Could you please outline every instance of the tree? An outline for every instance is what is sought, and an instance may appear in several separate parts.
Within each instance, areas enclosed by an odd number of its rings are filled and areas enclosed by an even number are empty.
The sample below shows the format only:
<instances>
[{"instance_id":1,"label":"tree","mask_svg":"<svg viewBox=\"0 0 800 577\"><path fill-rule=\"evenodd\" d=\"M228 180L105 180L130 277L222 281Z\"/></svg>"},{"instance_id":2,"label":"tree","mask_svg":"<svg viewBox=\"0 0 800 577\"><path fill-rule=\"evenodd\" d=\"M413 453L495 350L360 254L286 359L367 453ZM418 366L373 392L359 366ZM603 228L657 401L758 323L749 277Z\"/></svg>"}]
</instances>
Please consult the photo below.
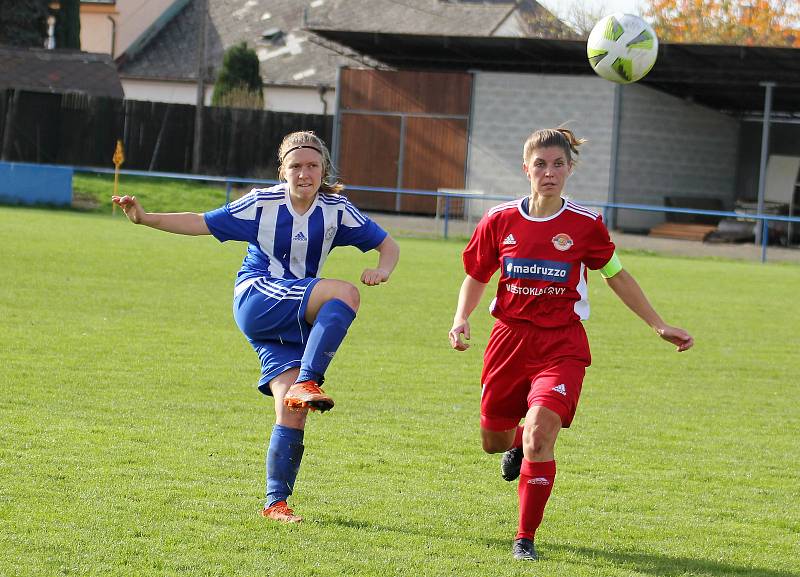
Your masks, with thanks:
<instances>
[{"instance_id":1,"label":"tree","mask_svg":"<svg viewBox=\"0 0 800 577\"><path fill-rule=\"evenodd\" d=\"M0 0L0 44L24 47L43 47L47 36L48 0Z\"/></svg>"},{"instance_id":2,"label":"tree","mask_svg":"<svg viewBox=\"0 0 800 577\"><path fill-rule=\"evenodd\" d=\"M554 35L549 37L564 38L587 39L593 27L600 20L614 11L608 9L602 0L595 2L585 2L585 0L544 0L541 4L556 15L564 27L571 29L571 35Z\"/></svg>"},{"instance_id":3,"label":"tree","mask_svg":"<svg viewBox=\"0 0 800 577\"><path fill-rule=\"evenodd\" d=\"M525 35L529 37L560 39L576 39L577 35L575 31L552 11L540 3L533 0L517 0L516 4L518 15L522 22L525 28Z\"/></svg>"},{"instance_id":4,"label":"tree","mask_svg":"<svg viewBox=\"0 0 800 577\"><path fill-rule=\"evenodd\" d=\"M597 22L612 12L606 9L604 4L601 3L593 6L582 2L575 2L570 5L566 20L577 32L582 39L587 39L591 31Z\"/></svg>"},{"instance_id":5,"label":"tree","mask_svg":"<svg viewBox=\"0 0 800 577\"><path fill-rule=\"evenodd\" d=\"M56 49L75 49L80 50L80 0L59 0L59 7L55 15L56 19L55 30Z\"/></svg>"},{"instance_id":6,"label":"tree","mask_svg":"<svg viewBox=\"0 0 800 577\"><path fill-rule=\"evenodd\" d=\"M263 83L260 73L259 61L255 51L247 47L247 43L243 42L228 49L224 56L222 68L215 83L212 99L212 106L226 106L246 108L263 108Z\"/></svg>"},{"instance_id":7,"label":"tree","mask_svg":"<svg viewBox=\"0 0 800 577\"><path fill-rule=\"evenodd\" d=\"M675 42L744 45L762 45L792 47L800 47L800 9L796 0L649 0L649 6L644 7L643 15L651 24L661 40Z\"/></svg>"}]
</instances>

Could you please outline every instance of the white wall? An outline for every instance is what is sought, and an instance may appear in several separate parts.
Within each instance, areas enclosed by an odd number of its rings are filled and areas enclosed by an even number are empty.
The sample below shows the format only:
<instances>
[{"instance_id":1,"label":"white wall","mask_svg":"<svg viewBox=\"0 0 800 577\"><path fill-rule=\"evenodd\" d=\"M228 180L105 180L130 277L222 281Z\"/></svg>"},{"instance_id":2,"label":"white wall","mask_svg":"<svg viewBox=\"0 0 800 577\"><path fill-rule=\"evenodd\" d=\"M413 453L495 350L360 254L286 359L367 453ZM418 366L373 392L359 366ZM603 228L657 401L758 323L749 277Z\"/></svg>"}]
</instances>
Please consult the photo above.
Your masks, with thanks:
<instances>
[{"instance_id":1,"label":"white wall","mask_svg":"<svg viewBox=\"0 0 800 577\"><path fill-rule=\"evenodd\" d=\"M316 87L294 87L268 86L264 88L265 104L265 109L276 111L316 114L323 114L334 115L336 103L335 89L331 88L326 91L324 96L325 106Z\"/></svg>"},{"instance_id":2,"label":"white wall","mask_svg":"<svg viewBox=\"0 0 800 577\"><path fill-rule=\"evenodd\" d=\"M108 17L115 18L114 14L104 13L83 13L81 16L81 31L80 35L81 43L81 50L87 52L111 54L112 34L113 26Z\"/></svg>"},{"instance_id":3,"label":"white wall","mask_svg":"<svg viewBox=\"0 0 800 577\"><path fill-rule=\"evenodd\" d=\"M121 78L122 84L126 99L133 100L188 104L195 105L197 96L197 88L195 84L186 82L159 82ZM205 86L205 103L210 105L213 87Z\"/></svg>"},{"instance_id":4,"label":"white wall","mask_svg":"<svg viewBox=\"0 0 800 577\"><path fill-rule=\"evenodd\" d=\"M116 0L115 5L97 4L81 4L81 47L82 51L105 53L117 57L123 52L175 2L175 0Z\"/></svg>"},{"instance_id":5,"label":"white wall","mask_svg":"<svg viewBox=\"0 0 800 577\"><path fill-rule=\"evenodd\" d=\"M121 78L126 99L187 104L195 105L196 100L196 85L188 82L174 82L142 80L127 78ZM306 88L269 86L264 89L265 101L265 109L269 110L287 112L317 114L322 114L324 109L319 92L316 88ZM327 105L326 113L330 115L334 114L335 100L335 90L329 89L325 95L325 101ZM213 86L206 86L205 104L210 105L213 92Z\"/></svg>"},{"instance_id":6,"label":"white wall","mask_svg":"<svg viewBox=\"0 0 800 577\"><path fill-rule=\"evenodd\" d=\"M580 148L579 163L567 184L566 194L578 202L582 200L607 201L611 153L614 85L599 78L587 76L574 76L478 72L475 76L472 119L467 174L467 188L493 194L524 196L530 192L529 184L522 171L522 148L527 137L536 129L557 127L564 124L579 136L589 141Z\"/></svg>"},{"instance_id":7,"label":"white wall","mask_svg":"<svg viewBox=\"0 0 800 577\"><path fill-rule=\"evenodd\" d=\"M563 124L588 141L580 149L579 163L567 184L565 193L576 201L609 202L609 178L611 174L615 84L592 76L571 76L478 72L475 76L472 119L466 188L487 193L521 197L529 193L529 184L521 170L523 145L529 134L539 128L556 127ZM665 196L721 199L724 208L730 209L736 196L735 183L737 163L739 122L734 118L635 83L621 87L621 94L616 202L663 205ZM663 212L618 211L617 227L645 230L666 220ZM494 205L499 201L486 201L481 209Z\"/></svg>"},{"instance_id":8,"label":"white wall","mask_svg":"<svg viewBox=\"0 0 800 577\"><path fill-rule=\"evenodd\" d=\"M734 118L642 85L635 84L622 86L620 131L617 182L617 202L663 205L665 197L684 197L722 200L722 209L732 209L736 194L736 172L738 153L739 122ZM647 213L639 211L620 211L616 225L621 228L646 229L665 221L665 213Z\"/></svg>"},{"instance_id":9,"label":"white wall","mask_svg":"<svg viewBox=\"0 0 800 577\"><path fill-rule=\"evenodd\" d=\"M118 11L115 48L114 56L119 56L151 25L173 4L176 0L116 0L116 7Z\"/></svg>"}]
</instances>

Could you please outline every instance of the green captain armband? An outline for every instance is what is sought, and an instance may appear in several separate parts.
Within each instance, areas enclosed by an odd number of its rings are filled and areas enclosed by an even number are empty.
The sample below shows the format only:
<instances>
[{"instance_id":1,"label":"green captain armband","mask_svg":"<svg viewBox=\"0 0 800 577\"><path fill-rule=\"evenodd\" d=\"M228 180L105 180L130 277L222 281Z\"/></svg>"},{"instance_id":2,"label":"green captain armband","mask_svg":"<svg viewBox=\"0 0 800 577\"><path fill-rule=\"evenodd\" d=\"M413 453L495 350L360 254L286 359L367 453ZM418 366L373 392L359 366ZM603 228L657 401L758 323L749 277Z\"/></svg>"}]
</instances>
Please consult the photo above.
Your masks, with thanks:
<instances>
[{"instance_id":1,"label":"green captain armband","mask_svg":"<svg viewBox=\"0 0 800 577\"><path fill-rule=\"evenodd\" d=\"M603 266L600 270L601 275L606 279L610 278L619 273L623 269L621 262L619 258L615 252L605 266Z\"/></svg>"}]
</instances>

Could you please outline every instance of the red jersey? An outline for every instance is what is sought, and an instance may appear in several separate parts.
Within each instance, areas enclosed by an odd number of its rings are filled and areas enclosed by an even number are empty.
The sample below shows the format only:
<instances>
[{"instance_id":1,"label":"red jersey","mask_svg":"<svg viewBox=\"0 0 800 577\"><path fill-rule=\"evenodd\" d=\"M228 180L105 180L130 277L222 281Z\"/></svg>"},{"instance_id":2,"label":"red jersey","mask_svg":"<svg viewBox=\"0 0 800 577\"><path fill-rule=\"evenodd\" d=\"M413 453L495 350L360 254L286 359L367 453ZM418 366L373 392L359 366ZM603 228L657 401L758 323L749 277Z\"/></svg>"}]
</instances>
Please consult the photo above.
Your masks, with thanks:
<instances>
[{"instance_id":1,"label":"red jersey","mask_svg":"<svg viewBox=\"0 0 800 577\"><path fill-rule=\"evenodd\" d=\"M496 295L490 308L492 315L504 321L527 321L542 327L557 327L588 318L589 310L586 269L599 269L606 265L613 256L615 247L603 222L601 216L569 200L564 200L562 207L556 214L545 218L535 218L525 212L522 205L525 198L499 205L489 210L479 223L462 256L466 273L480 282L488 283L495 271L500 267L501 273Z\"/></svg>"}]
</instances>

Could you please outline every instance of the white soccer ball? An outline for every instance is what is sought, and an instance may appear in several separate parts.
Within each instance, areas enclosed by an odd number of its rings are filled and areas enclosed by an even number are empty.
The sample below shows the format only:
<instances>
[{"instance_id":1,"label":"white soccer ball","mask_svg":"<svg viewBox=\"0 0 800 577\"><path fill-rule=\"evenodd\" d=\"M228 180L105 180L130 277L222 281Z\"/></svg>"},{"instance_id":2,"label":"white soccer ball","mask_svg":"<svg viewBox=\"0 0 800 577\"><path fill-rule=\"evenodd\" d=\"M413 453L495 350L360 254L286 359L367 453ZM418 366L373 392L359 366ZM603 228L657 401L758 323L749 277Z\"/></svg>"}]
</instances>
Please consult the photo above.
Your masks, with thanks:
<instances>
[{"instance_id":1,"label":"white soccer ball","mask_svg":"<svg viewBox=\"0 0 800 577\"><path fill-rule=\"evenodd\" d=\"M587 42L587 56L592 67L597 74L605 79L618 83L625 84L638 81L648 73L655 63L658 52L658 39L653 29L641 18L632 14L615 13L601 19L592 29Z\"/></svg>"}]
</instances>

